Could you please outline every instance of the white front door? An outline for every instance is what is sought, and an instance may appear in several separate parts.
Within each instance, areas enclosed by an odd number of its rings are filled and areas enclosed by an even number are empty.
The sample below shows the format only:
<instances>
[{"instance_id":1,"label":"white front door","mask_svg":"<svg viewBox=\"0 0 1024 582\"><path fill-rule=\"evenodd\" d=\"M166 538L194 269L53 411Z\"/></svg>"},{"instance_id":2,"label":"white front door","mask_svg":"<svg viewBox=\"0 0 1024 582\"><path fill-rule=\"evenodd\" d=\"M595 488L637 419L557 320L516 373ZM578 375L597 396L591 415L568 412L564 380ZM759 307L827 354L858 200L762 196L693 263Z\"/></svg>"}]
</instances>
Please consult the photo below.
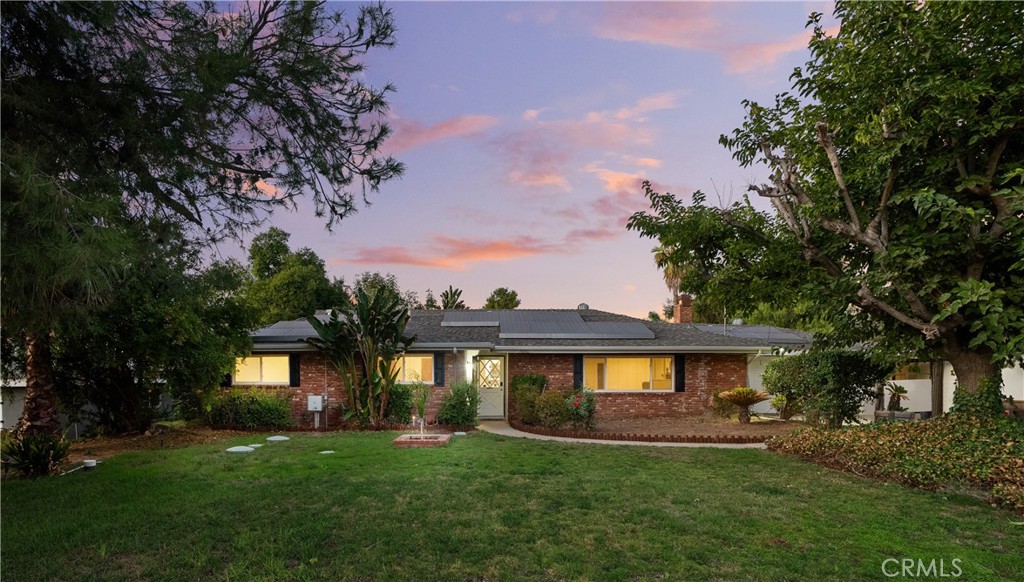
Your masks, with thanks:
<instances>
[{"instance_id":1,"label":"white front door","mask_svg":"<svg viewBox=\"0 0 1024 582\"><path fill-rule=\"evenodd\" d=\"M480 399L478 410L478 418L505 418L505 407L504 356L477 356L474 376L479 389Z\"/></svg>"}]
</instances>

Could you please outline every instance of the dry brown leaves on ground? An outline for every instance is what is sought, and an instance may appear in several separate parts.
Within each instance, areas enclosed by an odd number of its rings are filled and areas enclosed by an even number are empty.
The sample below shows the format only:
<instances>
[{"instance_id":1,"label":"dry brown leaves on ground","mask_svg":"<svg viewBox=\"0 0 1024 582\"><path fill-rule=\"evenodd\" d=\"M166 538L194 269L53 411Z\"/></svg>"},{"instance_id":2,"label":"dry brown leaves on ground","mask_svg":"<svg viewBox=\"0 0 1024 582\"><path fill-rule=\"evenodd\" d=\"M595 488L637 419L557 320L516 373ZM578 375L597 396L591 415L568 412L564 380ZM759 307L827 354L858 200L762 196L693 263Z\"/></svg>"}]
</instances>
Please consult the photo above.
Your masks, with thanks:
<instances>
[{"instance_id":1,"label":"dry brown leaves on ground","mask_svg":"<svg viewBox=\"0 0 1024 582\"><path fill-rule=\"evenodd\" d=\"M748 424L743 424L735 420L706 415L705 416L672 418L665 417L657 418L645 418L599 421L595 431L609 433L625 433L653 435L752 436L769 436L782 435L804 427L803 423L795 421L783 421L775 419L754 419Z\"/></svg>"},{"instance_id":2,"label":"dry brown leaves on ground","mask_svg":"<svg viewBox=\"0 0 1024 582\"><path fill-rule=\"evenodd\" d=\"M85 459L106 459L124 452L176 448L219 442L247 433L239 431L215 430L203 427L170 427L163 425L157 425L150 431L141 435L101 436L78 440L72 443L67 461L73 464Z\"/></svg>"}]
</instances>

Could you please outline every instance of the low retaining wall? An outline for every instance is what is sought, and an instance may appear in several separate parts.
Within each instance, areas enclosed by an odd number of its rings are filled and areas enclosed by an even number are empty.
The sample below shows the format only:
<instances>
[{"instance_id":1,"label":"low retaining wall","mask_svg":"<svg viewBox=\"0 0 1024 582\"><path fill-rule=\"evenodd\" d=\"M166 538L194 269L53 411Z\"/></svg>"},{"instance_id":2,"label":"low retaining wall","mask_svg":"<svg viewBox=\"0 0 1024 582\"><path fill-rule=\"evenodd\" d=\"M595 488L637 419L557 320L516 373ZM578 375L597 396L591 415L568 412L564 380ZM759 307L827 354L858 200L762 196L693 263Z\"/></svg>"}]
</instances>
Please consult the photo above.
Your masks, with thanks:
<instances>
[{"instance_id":1,"label":"low retaining wall","mask_svg":"<svg viewBox=\"0 0 1024 582\"><path fill-rule=\"evenodd\" d=\"M558 429L552 429L524 424L518 421L509 419L509 425L514 429L533 434L558 437L584 439L645 442L686 443L739 444L764 443L770 437L749 435L745 436L735 435L649 435L629 433L606 433Z\"/></svg>"}]
</instances>

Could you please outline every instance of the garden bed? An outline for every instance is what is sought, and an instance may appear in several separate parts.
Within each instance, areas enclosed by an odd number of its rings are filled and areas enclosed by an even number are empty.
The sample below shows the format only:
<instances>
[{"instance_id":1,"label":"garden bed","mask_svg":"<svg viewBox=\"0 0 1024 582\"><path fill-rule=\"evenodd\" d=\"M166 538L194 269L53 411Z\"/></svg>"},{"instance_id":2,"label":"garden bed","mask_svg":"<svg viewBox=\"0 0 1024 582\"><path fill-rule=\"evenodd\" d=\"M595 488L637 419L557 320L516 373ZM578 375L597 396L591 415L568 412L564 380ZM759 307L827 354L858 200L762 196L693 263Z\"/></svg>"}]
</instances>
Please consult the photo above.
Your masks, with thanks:
<instances>
[{"instance_id":1,"label":"garden bed","mask_svg":"<svg viewBox=\"0 0 1024 582\"><path fill-rule=\"evenodd\" d=\"M773 419L754 419L748 424L742 424L734 420L706 415L705 416L673 418L663 417L599 421L595 431L580 431L569 429L555 429L523 424L514 420L509 422L514 428L536 434L574 438L651 442L710 443L736 444L763 442L770 437L784 435L804 427L803 423L795 421L784 421Z\"/></svg>"}]
</instances>

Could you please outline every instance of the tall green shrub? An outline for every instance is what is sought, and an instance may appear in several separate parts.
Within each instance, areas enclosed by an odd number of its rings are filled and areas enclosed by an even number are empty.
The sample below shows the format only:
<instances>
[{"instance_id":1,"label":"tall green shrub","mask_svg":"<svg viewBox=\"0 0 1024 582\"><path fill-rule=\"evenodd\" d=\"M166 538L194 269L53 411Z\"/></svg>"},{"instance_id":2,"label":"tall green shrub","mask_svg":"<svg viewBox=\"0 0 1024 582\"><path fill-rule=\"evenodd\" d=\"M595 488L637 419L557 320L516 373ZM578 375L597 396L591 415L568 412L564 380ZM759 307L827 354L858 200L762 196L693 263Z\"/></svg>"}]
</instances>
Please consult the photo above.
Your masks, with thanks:
<instances>
[{"instance_id":1,"label":"tall green shrub","mask_svg":"<svg viewBox=\"0 0 1024 582\"><path fill-rule=\"evenodd\" d=\"M254 390L240 390L234 389L216 396L211 403L208 418L210 426L217 428L238 428L251 430L260 429L285 428L292 425L290 398L286 395Z\"/></svg>"},{"instance_id":2,"label":"tall green shrub","mask_svg":"<svg viewBox=\"0 0 1024 582\"><path fill-rule=\"evenodd\" d=\"M863 403L876 396L878 387L890 371L887 367L874 363L866 353L840 350L823 350L783 357L768 364L764 377L764 386L770 394L783 395L786 406L801 406L808 421L832 428L840 427L843 423L856 421Z\"/></svg>"},{"instance_id":3,"label":"tall green shrub","mask_svg":"<svg viewBox=\"0 0 1024 582\"><path fill-rule=\"evenodd\" d=\"M547 377L542 374L528 374L513 377L510 383L510 392L511 408L516 418L527 424L537 424L538 420L537 413L537 399L547 385Z\"/></svg>"},{"instance_id":4,"label":"tall green shrub","mask_svg":"<svg viewBox=\"0 0 1024 582\"><path fill-rule=\"evenodd\" d=\"M766 392L776 397L770 402L779 412L780 418L787 420L795 414L803 412L803 401L813 393L814 387L811 381L810 368L810 359L801 354L776 358L768 363L762 377L762 381Z\"/></svg>"},{"instance_id":5,"label":"tall green shrub","mask_svg":"<svg viewBox=\"0 0 1024 582\"><path fill-rule=\"evenodd\" d=\"M389 423L394 424L408 424L412 418L413 408L414 386L407 384L397 384L392 388L385 416L385 420Z\"/></svg>"},{"instance_id":6,"label":"tall green shrub","mask_svg":"<svg viewBox=\"0 0 1024 582\"><path fill-rule=\"evenodd\" d=\"M536 406L537 424L552 429L559 428L568 423L573 417L566 399L566 394L560 391L554 390L548 390L539 396L536 401Z\"/></svg>"},{"instance_id":7,"label":"tall green shrub","mask_svg":"<svg viewBox=\"0 0 1024 582\"><path fill-rule=\"evenodd\" d=\"M479 390L475 384L468 382L460 382L453 385L449 394L445 396L441 403L437 419L442 423L455 426L472 427L476 425L479 402Z\"/></svg>"}]
</instances>

